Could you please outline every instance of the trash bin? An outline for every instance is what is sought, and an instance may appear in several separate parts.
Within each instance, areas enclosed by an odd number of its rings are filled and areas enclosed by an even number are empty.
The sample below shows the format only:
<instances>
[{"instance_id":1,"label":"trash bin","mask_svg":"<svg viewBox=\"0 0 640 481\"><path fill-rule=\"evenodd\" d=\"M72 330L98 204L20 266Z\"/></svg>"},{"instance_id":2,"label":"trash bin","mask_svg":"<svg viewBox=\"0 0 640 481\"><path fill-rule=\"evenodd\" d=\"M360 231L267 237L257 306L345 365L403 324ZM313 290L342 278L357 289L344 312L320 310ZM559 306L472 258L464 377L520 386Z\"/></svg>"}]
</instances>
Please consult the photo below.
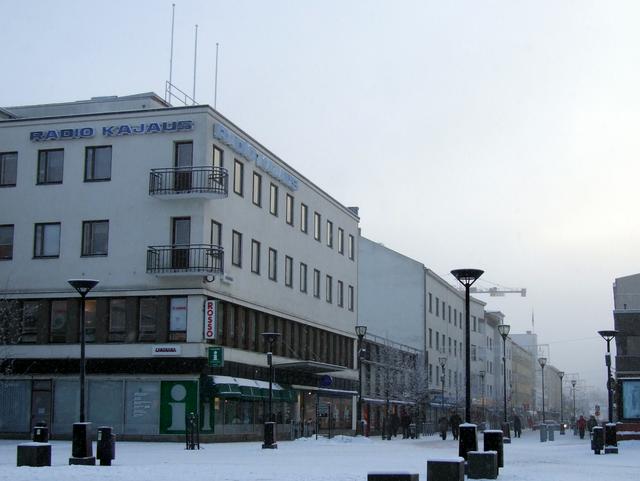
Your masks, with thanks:
<instances>
[{"instance_id":1,"label":"trash bin","mask_svg":"<svg viewBox=\"0 0 640 481\"><path fill-rule=\"evenodd\" d=\"M39 423L33 427L32 432L32 441L42 443L49 443L49 430L46 423Z\"/></svg>"},{"instance_id":2,"label":"trash bin","mask_svg":"<svg viewBox=\"0 0 640 481\"><path fill-rule=\"evenodd\" d=\"M599 454L604 448L604 428L600 426L596 426L592 428L591 435L591 448L595 454Z\"/></svg>"},{"instance_id":3,"label":"trash bin","mask_svg":"<svg viewBox=\"0 0 640 481\"><path fill-rule=\"evenodd\" d=\"M112 433L112 427L103 426L98 428L97 433L97 457L100 461L100 466L110 466L113 459L115 459L115 434Z\"/></svg>"},{"instance_id":4,"label":"trash bin","mask_svg":"<svg viewBox=\"0 0 640 481\"><path fill-rule=\"evenodd\" d=\"M540 437L540 442L546 442L547 440L547 425L545 424L541 424L539 425Z\"/></svg>"},{"instance_id":5,"label":"trash bin","mask_svg":"<svg viewBox=\"0 0 640 481\"><path fill-rule=\"evenodd\" d=\"M412 423L410 424L409 425L409 437L412 439L416 439L417 435L416 423Z\"/></svg>"}]
</instances>

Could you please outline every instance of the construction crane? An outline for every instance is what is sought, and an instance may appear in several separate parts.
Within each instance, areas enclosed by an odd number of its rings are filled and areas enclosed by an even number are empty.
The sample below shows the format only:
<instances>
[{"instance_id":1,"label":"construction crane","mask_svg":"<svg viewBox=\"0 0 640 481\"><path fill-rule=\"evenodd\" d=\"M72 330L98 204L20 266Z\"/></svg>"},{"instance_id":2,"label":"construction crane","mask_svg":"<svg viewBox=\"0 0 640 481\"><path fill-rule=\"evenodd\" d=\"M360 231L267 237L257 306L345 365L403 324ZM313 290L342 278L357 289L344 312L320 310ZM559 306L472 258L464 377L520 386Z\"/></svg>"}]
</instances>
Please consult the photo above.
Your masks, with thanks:
<instances>
[{"instance_id":1,"label":"construction crane","mask_svg":"<svg viewBox=\"0 0 640 481\"><path fill-rule=\"evenodd\" d=\"M488 293L492 297L501 297L506 294L513 293L519 293L522 297L526 297L527 288L506 288L502 289L497 287L485 288L478 288L472 286L470 289L470 293L480 294L484 294Z\"/></svg>"}]
</instances>

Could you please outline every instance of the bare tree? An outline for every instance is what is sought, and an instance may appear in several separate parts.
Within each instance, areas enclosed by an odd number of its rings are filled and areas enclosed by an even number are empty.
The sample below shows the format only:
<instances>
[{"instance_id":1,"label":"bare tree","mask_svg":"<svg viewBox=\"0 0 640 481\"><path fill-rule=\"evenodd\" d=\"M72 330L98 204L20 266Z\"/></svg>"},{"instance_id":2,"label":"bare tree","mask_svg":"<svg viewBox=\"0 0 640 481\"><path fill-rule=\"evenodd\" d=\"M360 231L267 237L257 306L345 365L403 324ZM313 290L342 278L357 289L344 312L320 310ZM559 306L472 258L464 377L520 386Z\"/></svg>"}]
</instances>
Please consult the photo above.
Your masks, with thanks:
<instances>
[{"instance_id":1,"label":"bare tree","mask_svg":"<svg viewBox=\"0 0 640 481\"><path fill-rule=\"evenodd\" d=\"M10 374L13 369L14 360L13 356L12 347L20 342L23 334L23 311L20 301L14 299L0 298L0 374Z\"/></svg>"}]
</instances>

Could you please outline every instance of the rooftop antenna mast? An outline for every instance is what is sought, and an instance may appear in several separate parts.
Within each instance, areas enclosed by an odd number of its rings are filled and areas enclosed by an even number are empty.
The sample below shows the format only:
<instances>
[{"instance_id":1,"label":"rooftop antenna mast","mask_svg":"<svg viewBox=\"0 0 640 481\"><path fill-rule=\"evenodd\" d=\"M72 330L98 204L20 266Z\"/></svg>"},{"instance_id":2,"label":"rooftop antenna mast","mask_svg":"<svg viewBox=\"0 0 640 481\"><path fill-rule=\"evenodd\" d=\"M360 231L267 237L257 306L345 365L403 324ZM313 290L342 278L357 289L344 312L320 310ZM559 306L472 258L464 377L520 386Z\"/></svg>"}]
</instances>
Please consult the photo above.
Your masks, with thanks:
<instances>
[{"instance_id":1,"label":"rooftop antenna mast","mask_svg":"<svg viewBox=\"0 0 640 481\"><path fill-rule=\"evenodd\" d=\"M214 90L214 109L217 109L217 98L218 76L218 66L219 48L219 44L220 43L216 42L216 50L215 65L215 69Z\"/></svg>"},{"instance_id":2,"label":"rooftop antenna mast","mask_svg":"<svg viewBox=\"0 0 640 481\"><path fill-rule=\"evenodd\" d=\"M175 2L172 5L172 14L171 31L170 54L170 63L169 82L168 87L165 93L165 101L170 103L171 99L172 77L173 54L174 38L174 31L175 9Z\"/></svg>"},{"instance_id":3,"label":"rooftop antenna mast","mask_svg":"<svg viewBox=\"0 0 640 481\"><path fill-rule=\"evenodd\" d=\"M195 100L196 90L196 76L197 58L197 54L198 32L198 26L196 23L195 28L195 36L194 57L194 64L193 83L193 87L192 100L194 106L196 104Z\"/></svg>"}]
</instances>

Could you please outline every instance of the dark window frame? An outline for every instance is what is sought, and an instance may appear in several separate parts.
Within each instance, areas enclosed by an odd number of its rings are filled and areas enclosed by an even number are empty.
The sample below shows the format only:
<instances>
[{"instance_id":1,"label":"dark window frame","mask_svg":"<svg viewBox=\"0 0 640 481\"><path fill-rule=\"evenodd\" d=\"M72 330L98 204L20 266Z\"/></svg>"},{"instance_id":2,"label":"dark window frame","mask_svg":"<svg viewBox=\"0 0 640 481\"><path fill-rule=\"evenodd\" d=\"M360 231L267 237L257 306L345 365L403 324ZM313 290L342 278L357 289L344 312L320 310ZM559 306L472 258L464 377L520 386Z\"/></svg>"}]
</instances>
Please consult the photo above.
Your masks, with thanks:
<instances>
[{"instance_id":1,"label":"dark window frame","mask_svg":"<svg viewBox=\"0 0 640 481\"><path fill-rule=\"evenodd\" d=\"M300 205L300 229L302 233L308 234L308 207L306 204L302 203Z\"/></svg>"},{"instance_id":2,"label":"dark window frame","mask_svg":"<svg viewBox=\"0 0 640 481\"><path fill-rule=\"evenodd\" d=\"M0 245L0 260L13 260L13 253L15 242L15 224L4 224L0 225L0 229L7 228L11 228L11 240L10 244L4 244ZM3 250L3 246L8 246L7 250L9 255L2 255Z\"/></svg>"},{"instance_id":3,"label":"dark window frame","mask_svg":"<svg viewBox=\"0 0 640 481\"><path fill-rule=\"evenodd\" d=\"M255 274L260 275L260 269L261 265L260 261L261 253L261 243L254 239L252 239L251 250L251 272Z\"/></svg>"},{"instance_id":4,"label":"dark window frame","mask_svg":"<svg viewBox=\"0 0 640 481\"><path fill-rule=\"evenodd\" d=\"M320 298L320 286L321 274L320 270L314 268L313 273L313 296L318 299Z\"/></svg>"},{"instance_id":5,"label":"dark window frame","mask_svg":"<svg viewBox=\"0 0 640 481\"><path fill-rule=\"evenodd\" d=\"M35 223L34 228L33 258L35 259L60 258L60 248L61 226L61 222L48 222L44 223ZM40 237L41 237L42 244L38 250L38 227L45 229L49 226L56 226L56 224L59 228L58 233L58 250L57 254L53 255L45 255L38 252L40 250L41 252L44 245L44 230Z\"/></svg>"},{"instance_id":6,"label":"dark window frame","mask_svg":"<svg viewBox=\"0 0 640 481\"><path fill-rule=\"evenodd\" d=\"M299 285L300 283L300 292L302 292L306 294L308 291L308 267L306 263L300 262L300 267L299 272L300 280Z\"/></svg>"},{"instance_id":7,"label":"dark window frame","mask_svg":"<svg viewBox=\"0 0 640 481\"><path fill-rule=\"evenodd\" d=\"M89 146L85 147L85 161L84 178L84 182L106 182L111 180L112 166L112 158L113 154L112 145L102 145L98 146ZM94 176L89 177L88 173L91 170L92 174L95 173L95 165L96 159L95 152L100 149L109 149L108 169L109 173L108 177L103 177L97 178ZM90 161L89 154L91 152L93 152L93 156ZM89 168L91 164L91 169Z\"/></svg>"},{"instance_id":8,"label":"dark window frame","mask_svg":"<svg viewBox=\"0 0 640 481\"><path fill-rule=\"evenodd\" d=\"M322 218L321 214L314 210L313 225L314 233L313 231L314 239L319 242L322 242L322 231L321 227L322 223Z\"/></svg>"},{"instance_id":9,"label":"dark window frame","mask_svg":"<svg viewBox=\"0 0 640 481\"><path fill-rule=\"evenodd\" d=\"M293 288L293 259L291 256L285 255L285 286L291 288Z\"/></svg>"},{"instance_id":10,"label":"dark window frame","mask_svg":"<svg viewBox=\"0 0 640 481\"><path fill-rule=\"evenodd\" d=\"M233 229L232 234L232 257L231 255L232 265L238 267L242 267L242 233L241 233Z\"/></svg>"},{"instance_id":11,"label":"dark window frame","mask_svg":"<svg viewBox=\"0 0 640 481\"><path fill-rule=\"evenodd\" d=\"M37 185L62 184L64 175L64 148L58 149L43 149L38 151L37 174L36 181ZM48 155L55 152L62 152L62 165L61 169L60 180L48 180L49 166L49 162ZM45 163L43 177L40 176L41 170L41 166L44 161Z\"/></svg>"},{"instance_id":12,"label":"dark window frame","mask_svg":"<svg viewBox=\"0 0 640 481\"><path fill-rule=\"evenodd\" d=\"M285 219L287 224L293 227L294 225L294 218L295 214L294 209L294 204L295 200L293 196L287 193L285 199Z\"/></svg>"},{"instance_id":13,"label":"dark window frame","mask_svg":"<svg viewBox=\"0 0 640 481\"><path fill-rule=\"evenodd\" d=\"M0 187L16 187L17 183L18 152L16 151L12 152L0 152ZM13 161L13 183L9 182L5 179L5 173L7 170L7 166L4 164L8 162L7 158L10 158L10 156L14 156Z\"/></svg>"},{"instance_id":14,"label":"dark window frame","mask_svg":"<svg viewBox=\"0 0 640 481\"><path fill-rule=\"evenodd\" d=\"M109 238L109 219L102 219L100 220L91 220L82 222L81 256L82 257L104 257L108 256ZM105 252L95 252L95 246L93 246L93 242L94 228L99 224L106 224L107 228L107 233L106 248ZM90 244L87 247L87 238L88 236ZM90 230L87 237L87 226Z\"/></svg>"},{"instance_id":15,"label":"dark window frame","mask_svg":"<svg viewBox=\"0 0 640 481\"><path fill-rule=\"evenodd\" d=\"M269 192L270 192L269 205L269 212L273 215L277 217L278 215L278 204L279 190L277 185L273 183L270 183L270 187Z\"/></svg>"},{"instance_id":16,"label":"dark window frame","mask_svg":"<svg viewBox=\"0 0 640 481\"><path fill-rule=\"evenodd\" d=\"M262 176L258 173L254 171L252 178L252 203L258 207L262 207ZM256 190L256 185L258 186ZM256 183L257 180L257 184Z\"/></svg>"},{"instance_id":17,"label":"dark window frame","mask_svg":"<svg viewBox=\"0 0 640 481\"><path fill-rule=\"evenodd\" d=\"M238 159L234 159L234 172L233 189L234 193L240 196L240 197L244 197L244 164L240 161Z\"/></svg>"},{"instance_id":18,"label":"dark window frame","mask_svg":"<svg viewBox=\"0 0 640 481\"><path fill-rule=\"evenodd\" d=\"M277 282L277 255L278 253L276 249L270 247L268 251L268 279Z\"/></svg>"}]
</instances>

